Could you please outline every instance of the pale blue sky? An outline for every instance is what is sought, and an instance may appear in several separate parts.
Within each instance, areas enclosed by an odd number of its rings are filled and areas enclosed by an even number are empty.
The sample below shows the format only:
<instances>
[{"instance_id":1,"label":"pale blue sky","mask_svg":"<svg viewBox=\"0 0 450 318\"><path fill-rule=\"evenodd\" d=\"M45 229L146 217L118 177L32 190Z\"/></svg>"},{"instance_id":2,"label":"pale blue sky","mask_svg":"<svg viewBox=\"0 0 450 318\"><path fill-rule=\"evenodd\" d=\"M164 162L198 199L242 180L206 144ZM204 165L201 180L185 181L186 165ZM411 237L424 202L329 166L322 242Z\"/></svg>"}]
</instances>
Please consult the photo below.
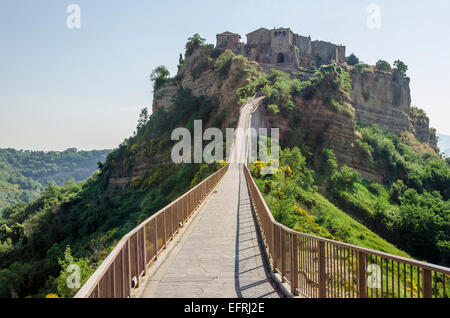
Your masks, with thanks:
<instances>
[{"instance_id":1,"label":"pale blue sky","mask_svg":"<svg viewBox=\"0 0 450 318\"><path fill-rule=\"evenodd\" d=\"M114 148L134 131L140 107L151 107L152 89L148 79L151 70L158 65L166 65L173 74L187 38L198 31L209 43L215 43L215 34L226 30L240 33L245 41L245 34L260 27L289 27L297 33L347 46L347 54L353 52L367 63L373 64L380 58L392 62L398 58L408 63L413 103L425 109L431 119L431 123L439 132L450 135L448 96L450 85L450 42L448 33L450 29L450 1L309 1L291 0L279 1L245 0L212 1L200 0L133 1L117 0L0 0L0 147L11 147L22 149L59 150L74 147L81 149ZM66 28L66 8L71 2L81 6L81 29L75 30ZM381 7L381 29L369 29L366 24L368 14L365 10L373 2Z\"/></svg>"}]
</instances>

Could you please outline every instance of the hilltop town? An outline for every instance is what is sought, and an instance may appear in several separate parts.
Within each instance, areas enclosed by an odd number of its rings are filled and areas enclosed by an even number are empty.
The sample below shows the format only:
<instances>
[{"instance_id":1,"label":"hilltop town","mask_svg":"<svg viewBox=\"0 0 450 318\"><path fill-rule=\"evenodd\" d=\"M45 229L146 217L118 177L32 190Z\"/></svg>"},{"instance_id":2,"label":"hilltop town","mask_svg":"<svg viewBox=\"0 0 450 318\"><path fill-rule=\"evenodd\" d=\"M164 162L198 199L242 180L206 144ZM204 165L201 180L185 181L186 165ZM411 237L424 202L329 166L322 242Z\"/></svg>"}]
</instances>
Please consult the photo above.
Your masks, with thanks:
<instances>
[{"instance_id":1,"label":"hilltop town","mask_svg":"<svg viewBox=\"0 0 450 318\"><path fill-rule=\"evenodd\" d=\"M216 48L223 50L229 49L235 53L242 55L261 64L275 65L286 70L298 70L299 67L306 68L316 68L334 62L342 65L346 60L345 46L335 44L328 42L316 40L312 41L310 36L306 37L295 33L289 28L275 28L270 30L265 28L260 28L247 34L247 43L241 43L241 35L227 31L223 33L217 34L217 41Z\"/></svg>"}]
</instances>

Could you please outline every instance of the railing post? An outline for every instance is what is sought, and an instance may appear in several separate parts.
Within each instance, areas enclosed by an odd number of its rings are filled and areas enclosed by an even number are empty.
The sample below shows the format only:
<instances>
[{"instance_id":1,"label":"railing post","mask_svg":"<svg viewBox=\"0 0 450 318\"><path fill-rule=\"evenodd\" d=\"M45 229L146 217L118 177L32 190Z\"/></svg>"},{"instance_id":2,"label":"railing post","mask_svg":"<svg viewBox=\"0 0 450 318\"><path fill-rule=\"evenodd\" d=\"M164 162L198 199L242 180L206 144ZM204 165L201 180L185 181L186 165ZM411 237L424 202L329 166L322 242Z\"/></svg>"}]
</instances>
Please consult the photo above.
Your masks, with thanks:
<instances>
[{"instance_id":1,"label":"railing post","mask_svg":"<svg viewBox=\"0 0 450 318\"><path fill-rule=\"evenodd\" d=\"M284 282L286 281L285 277L286 265L285 257L286 259L285 242L285 236L281 228L280 227L281 245L281 270L282 282Z\"/></svg>"},{"instance_id":2,"label":"railing post","mask_svg":"<svg viewBox=\"0 0 450 318\"><path fill-rule=\"evenodd\" d=\"M166 248L167 237L166 222L166 211L164 211L163 214L163 220L164 236L164 240L163 244L165 250Z\"/></svg>"},{"instance_id":3,"label":"railing post","mask_svg":"<svg viewBox=\"0 0 450 318\"><path fill-rule=\"evenodd\" d=\"M127 297L126 293L127 293L126 279L125 270L126 267L125 262L125 256L124 249L122 249L121 254L122 259L121 266L122 273L121 274L121 287L122 291L121 296L122 298L126 298Z\"/></svg>"},{"instance_id":4,"label":"railing post","mask_svg":"<svg viewBox=\"0 0 450 318\"><path fill-rule=\"evenodd\" d=\"M358 254L358 290L359 298L365 298L367 297L366 288L366 254L363 252L359 251Z\"/></svg>"},{"instance_id":5,"label":"railing post","mask_svg":"<svg viewBox=\"0 0 450 318\"><path fill-rule=\"evenodd\" d=\"M326 298L326 268L325 247L325 243L324 241L320 241L318 242L319 270L319 298Z\"/></svg>"},{"instance_id":6,"label":"railing post","mask_svg":"<svg viewBox=\"0 0 450 318\"><path fill-rule=\"evenodd\" d=\"M430 270L426 269L422 269L423 289L423 297L426 298L432 298L432 274Z\"/></svg>"},{"instance_id":7,"label":"railing post","mask_svg":"<svg viewBox=\"0 0 450 318\"><path fill-rule=\"evenodd\" d=\"M128 254L128 274L127 283L129 287L128 286L129 295L126 296L130 296L131 294L132 287L131 282L132 275L131 262L131 250L130 237L129 239L128 237L127 242L128 248L127 246Z\"/></svg>"},{"instance_id":8,"label":"railing post","mask_svg":"<svg viewBox=\"0 0 450 318\"><path fill-rule=\"evenodd\" d=\"M153 242L155 250L155 260L159 259L158 258L158 248L157 244L158 230L157 231L158 225L158 221L157 223L158 218L156 217L154 220L154 229L155 227L154 233L154 237Z\"/></svg>"},{"instance_id":9,"label":"railing post","mask_svg":"<svg viewBox=\"0 0 450 318\"><path fill-rule=\"evenodd\" d=\"M290 234L291 240L291 263L291 293L294 295L298 295L298 290L297 292L298 284L298 255L297 240L297 236L294 234Z\"/></svg>"},{"instance_id":10,"label":"railing post","mask_svg":"<svg viewBox=\"0 0 450 318\"><path fill-rule=\"evenodd\" d=\"M120 297L116 297L116 276L115 272L116 268L116 262L115 260L112 264L112 273L113 271L112 280L112 298L118 298Z\"/></svg>"},{"instance_id":11,"label":"railing post","mask_svg":"<svg viewBox=\"0 0 450 318\"><path fill-rule=\"evenodd\" d=\"M141 262L140 251L140 241L139 230L138 230L135 235L136 235L136 269L137 267L136 274L139 281L140 273L140 266Z\"/></svg>"},{"instance_id":12,"label":"railing post","mask_svg":"<svg viewBox=\"0 0 450 318\"><path fill-rule=\"evenodd\" d=\"M271 227L272 235L271 233L272 237L271 240L272 248L270 252L269 252L269 256L273 257L272 258L272 261L274 269L276 268L276 263L275 258L276 254L275 249L275 225L273 222ZM271 256L270 254L271 252L272 254Z\"/></svg>"},{"instance_id":13,"label":"railing post","mask_svg":"<svg viewBox=\"0 0 450 318\"><path fill-rule=\"evenodd\" d=\"M145 224L142 230L143 230L143 260L144 264L143 275L144 277L146 273L147 261L147 255L146 238L146 226Z\"/></svg>"}]
</instances>

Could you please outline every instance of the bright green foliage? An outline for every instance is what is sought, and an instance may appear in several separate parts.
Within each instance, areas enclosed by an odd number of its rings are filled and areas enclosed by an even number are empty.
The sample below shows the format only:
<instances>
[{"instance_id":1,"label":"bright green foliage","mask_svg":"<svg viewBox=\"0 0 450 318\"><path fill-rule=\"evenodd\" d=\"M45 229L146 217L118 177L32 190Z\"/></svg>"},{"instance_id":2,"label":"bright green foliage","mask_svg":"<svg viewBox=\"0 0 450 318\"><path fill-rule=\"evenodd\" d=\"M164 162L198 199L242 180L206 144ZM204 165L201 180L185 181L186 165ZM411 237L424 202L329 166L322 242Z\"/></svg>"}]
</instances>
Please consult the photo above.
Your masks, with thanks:
<instances>
[{"instance_id":1,"label":"bright green foliage","mask_svg":"<svg viewBox=\"0 0 450 318\"><path fill-rule=\"evenodd\" d=\"M192 36L193 37L188 38L188 42L186 43L185 50L186 48L185 56L189 56L198 48L205 45L206 43L206 39L203 38L197 33Z\"/></svg>"},{"instance_id":2,"label":"bright green foliage","mask_svg":"<svg viewBox=\"0 0 450 318\"><path fill-rule=\"evenodd\" d=\"M301 83L299 79L294 78L287 73L274 69L272 69L270 74L257 77L241 90L239 91L245 92L246 96L250 96L257 92L261 92L266 96L267 104L277 105L278 109L284 114L286 114L293 110L294 106L293 98L300 92Z\"/></svg>"},{"instance_id":3,"label":"bright green foliage","mask_svg":"<svg viewBox=\"0 0 450 318\"><path fill-rule=\"evenodd\" d=\"M450 198L450 168L446 162L437 156L427 153L421 155L417 153L410 147L401 142L400 138L396 135L384 132L383 133L376 125L359 129L362 135L363 141L368 143L373 149L373 157L377 165L381 168L385 169L388 183L392 183L399 179L403 180L405 185L410 188L414 188L421 194L425 191L432 192L437 190L445 201Z\"/></svg>"},{"instance_id":4,"label":"bright green foliage","mask_svg":"<svg viewBox=\"0 0 450 318\"><path fill-rule=\"evenodd\" d=\"M277 105L273 104L269 104L271 105L267 105L269 106L267 107L269 112L270 113L274 115L278 114L280 111Z\"/></svg>"},{"instance_id":5,"label":"bright green foliage","mask_svg":"<svg viewBox=\"0 0 450 318\"><path fill-rule=\"evenodd\" d=\"M332 190L337 191L352 191L353 187L356 182L361 182L362 180L361 176L356 170L352 169L347 166L343 166L340 171L336 171L331 177L331 186Z\"/></svg>"},{"instance_id":6,"label":"bright green foliage","mask_svg":"<svg viewBox=\"0 0 450 318\"><path fill-rule=\"evenodd\" d=\"M166 67L162 65L157 67L151 72L150 79L153 84L154 89L155 91L162 87L167 81L169 79L170 73Z\"/></svg>"},{"instance_id":7,"label":"bright green foliage","mask_svg":"<svg viewBox=\"0 0 450 318\"><path fill-rule=\"evenodd\" d=\"M386 71L391 71L391 66L388 61L382 60L378 60L375 67L376 67L377 70Z\"/></svg>"},{"instance_id":8,"label":"bright green foliage","mask_svg":"<svg viewBox=\"0 0 450 318\"><path fill-rule=\"evenodd\" d=\"M214 68L216 72L218 72L224 77L227 75L231 65L232 60L235 56L235 54L230 50L228 49L218 57L214 65Z\"/></svg>"},{"instance_id":9,"label":"bright green foliage","mask_svg":"<svg viewBox=\"0 0 450 318\"><path fill-rule=\"evenodd\" d=\"M403 256L407 256L407 254L399 250L353 219L335 206L319 193L316 184L314 172L307 168L307 160L296 146L292 149L286 148L280 152L280 167L277 173L273 175L261 176L258 172L266 163L259 161L251 165L250 170L256 178L256 182L276 220L298 231L338 240ZM337 166L333 152L328 150L323 153L328 157L324 161L324 169L330 169L334 172L339 173L334 170ZM344 180L354 180L354 177L345 177ZM353 173L343 172L345 176Z\"/></svg>"},{"instance_id":10,"label":"bright green foliage","mask_svg":"<svg viewBox=\"0 0 450 318\"><path fill-rule=\"evenodd\" d=\"M280 168L277 174L262 176L257 172L266 164L259 161L251 166L251 172L257 179L257 183L276 219L289 227L303 232L332 237L351 243L399 255L406 255L373 233L368 228L375 232L417 258L448 266L450 259L450 252L448 248L450 240L450 202L448 196L450 185L450 168L446 161L430 154L420 155L401 142L397 136L383 132L375 127L360 128L364 143L370 146L374 164L384 168L387 173L386 184L381 184L364 179L358 172L346 166L339 169L333 150L323 149L316 165L318 169L316 173L309 170L306 161L297 148L282 150L280 158ZM323 195L331 200L336 206L327 201ZM321 188L321 195L316 191ZM351 217L342 212L347 212Z\"/></svg>"},{"instance_id":11,"label":"bright green foliage","mask_svg":"<svg viewBox=\"0 0 450 318\"><path fill-rule=\"evenodd\" d=\"M61 274L56 280L58 295L63 298L72 298L78 292L79 288L70 288L68 282L76 283L75 278L72 276L79 274L75 270L69 267L74 265L78 267L80 276L79 280L80 286L84 286L83 285L93 273L94 271L93 267L88 259L80 258L81 259L76 259L72 256L71 251L68 245L64 254L64 258L57 259L61 269Z\"/></svg>"},{"instance_id":12,"label":"bright green foliage","mask_svg":"<svg viewBox=\"0 0 450 318\"><path fill-rule=\"evenodd\" d=\"M341 93L347 95L351 93L352 89L351 83L351 79L349 73L345 71L342 67L334 63L333 64L321 66L319 70L317 70L313 77L312 77L307 81L302 83L301 89L305 91L307 97L312 98L319 89L323 89L329 92L334 95Z\"/></svg>"},{"instance_id":13,"label":"bright green foliage","mask_svg":"<svg viewBox=\"0 0 450 318\"><path fill-rule=\"evenodd\" d=\"M330 194L336 204L375 231L384 237L418 258L437 263L448 265L450 261L450 251L445 248L450 238L450 196L450 167L445 161L435 155L429 154L420 155L401 142L398 136L380 130L375 126L360 129L363 139L372 148L372 159L375 164L386 173L385 185L381 185L356 177L346 169L344 179L350 182L336 182L336 176L343 175L344 167L339 174L334 174L331 178Z\"/></svg>"}]
</instances>

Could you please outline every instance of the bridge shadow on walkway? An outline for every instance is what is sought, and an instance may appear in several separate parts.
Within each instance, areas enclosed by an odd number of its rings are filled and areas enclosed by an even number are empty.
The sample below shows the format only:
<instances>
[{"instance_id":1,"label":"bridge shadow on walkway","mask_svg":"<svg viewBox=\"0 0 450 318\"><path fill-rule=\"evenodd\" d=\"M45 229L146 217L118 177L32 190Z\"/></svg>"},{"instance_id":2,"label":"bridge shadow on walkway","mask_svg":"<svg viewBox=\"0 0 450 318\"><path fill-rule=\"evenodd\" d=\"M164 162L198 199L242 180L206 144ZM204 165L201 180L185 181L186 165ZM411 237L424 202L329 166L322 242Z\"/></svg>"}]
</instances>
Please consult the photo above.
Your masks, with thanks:
<instances>
[{"instance_id":1,"label":"bridge shadow on walkway","mask_svg":"<svg viewBox=\"0 0 450 318\"><path fill-rule=\"evenodd\" d=\"M236 293L238 297L249 298L275 298L282 297L270 278L269 265L264 253L264 248L258 232L256 224L257 220L252 207L244 174L241 166L239 169L239 184L237 214L236 249L235 272L235 283Z\"/></svg>"},{"instance_id":2,"label":"bridge shadow on walkway","mask_svg":"<svg viewBox=\"0 0 450 318\"><path fill-rule=\"evenodd\" d=\"M278 297L282 296L272 284L269 273L265 265L261 247L259 243L248 190L243 171L235 165L231 165L222 182L197 214L183 235L174 241L174 247L167 257L155 271L147 277L147 281L144 285L141 297L146 298L183 298L187 297L216 298L239 298Z\"/></svg>"}]
</instances>

